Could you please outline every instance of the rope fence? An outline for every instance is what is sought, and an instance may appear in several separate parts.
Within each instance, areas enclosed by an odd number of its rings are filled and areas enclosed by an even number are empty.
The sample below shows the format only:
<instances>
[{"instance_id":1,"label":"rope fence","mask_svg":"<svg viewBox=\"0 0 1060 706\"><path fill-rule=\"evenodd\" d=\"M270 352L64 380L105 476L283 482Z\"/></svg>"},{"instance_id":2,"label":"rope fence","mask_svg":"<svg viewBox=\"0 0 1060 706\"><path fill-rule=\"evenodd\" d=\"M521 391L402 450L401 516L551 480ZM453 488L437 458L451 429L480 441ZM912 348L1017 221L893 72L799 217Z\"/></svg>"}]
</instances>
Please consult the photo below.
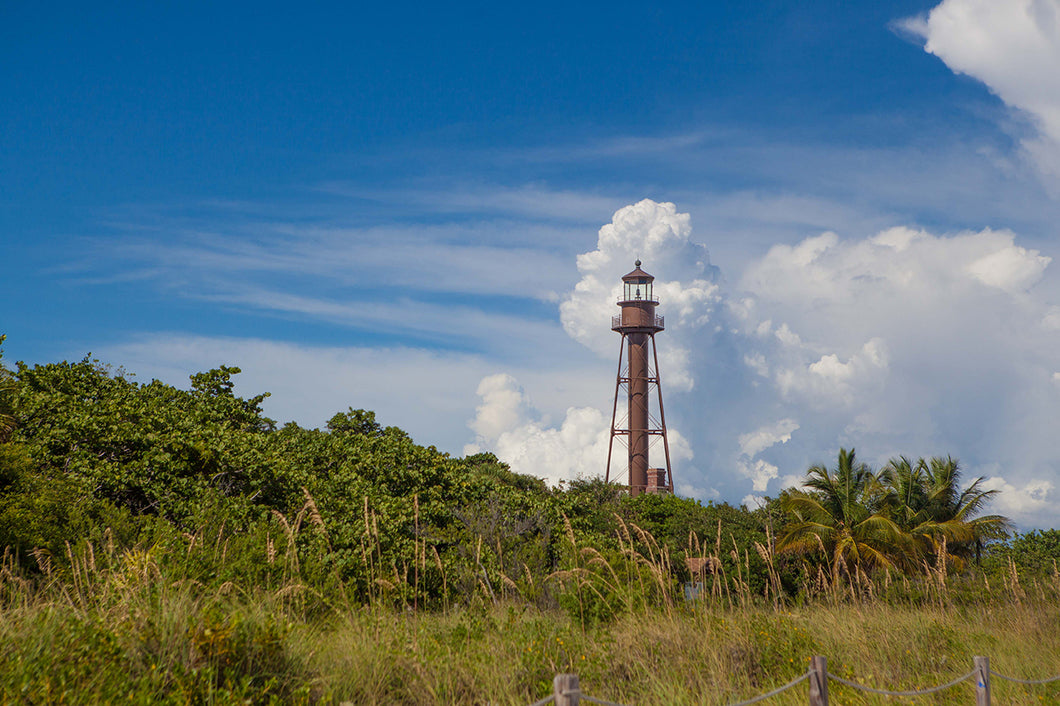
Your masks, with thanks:
<instances>
[{"instance_id":1,"label":"rope fence","mask_svg":"<svg viewBox=\"0 0 1060 706\"><path fill-rule=\"evenodd\" d=\"M782 686L744 701L733 703L727 706L747 706L777 695L794 687L804 681L809 681L809 706L829 706L828 680L865 692L888 696L903 697L927 695L950 689L970 679L974 679L976 706L991 706L991 677L1024 685L1039 685L1060 681L1060 675L1044 679L1026 680L1001 674L989 668L989 657L975 656L973 669L964 675L940 685L917 690L888 690L871 687L828 673L826 657L814 656L807 672ZM559 706L578 706L582 702L607 706L625 706L617 703L589 696L581 692L577 674L557 674L553 681L553 693L530 706L544 706L552 702Z\"/></svg>"},{"instance_id":2,"label":"rope fence","mask_svg":"<svg viewBox=\"0 0 1060 706\"><path fill-rule=\"evenodd\" d=\"M931 694L946 690L963 682L978 673L975 669L972 671L950 682L941 685L920 690L896 691L874 688L851 681L842 678L832 674L828 674L828 678L834 681L862 691L883 695L892 696L914 696Z\"/></svg>"},{"instance_id":3,"label":"rope fence","mask_svg":"<svg viewBox=\"0 0 1060 706\"><path fill-rule=\"evenodd\" d=\"M729 706L746 706L766 699L779 694L791 688L805 680L809 679L812 673L811 670L807 672L788 683L771 691L738 703Z\"/></svg>"},{"instance_id":4,"label":"rope fence","mask_svg":"<svg viewBox=\"0 0 1060 706\"><path fill-rule=\"evenodd\" d=\"M991 675L1000 679L1026 685L1037 685L1044 684L1056 681L1060 681L1060 675L1045 679L1035 680L1025 680L1003 675L995 671L991 670Z\"/></svg>"}]
</instances>

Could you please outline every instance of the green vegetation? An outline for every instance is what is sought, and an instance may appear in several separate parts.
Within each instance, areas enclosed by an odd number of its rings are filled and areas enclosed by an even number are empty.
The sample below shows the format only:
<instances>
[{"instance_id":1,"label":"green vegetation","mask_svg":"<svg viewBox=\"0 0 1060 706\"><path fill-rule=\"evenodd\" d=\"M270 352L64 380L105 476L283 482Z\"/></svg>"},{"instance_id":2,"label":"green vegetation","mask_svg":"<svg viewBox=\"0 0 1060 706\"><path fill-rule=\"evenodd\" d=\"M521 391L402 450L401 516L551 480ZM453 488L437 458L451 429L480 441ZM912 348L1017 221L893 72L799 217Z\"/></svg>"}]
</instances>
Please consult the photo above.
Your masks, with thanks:
<instances>
[{"instance_id":1,"label":"green vegetation","mask_svg":"<svg viewBox=\"0 0 1060 706\"><path fill-rule=\"evenodd\" d=\"M805 554L820 550L826 555L833 581L843 572L897 569L910 574L922 568L927 575L938 565L962 569L969 558L979 558L986 543L1006 537L1011 523L1002 515L979 515L995 491L982 491L980 478L961 491L958 464L953 458L919 459L915 464L903 457L892 459L878 474L856 459L854 450L840 449L834 471L820 465L809 468L802 489L787 492L780 503L792 519L778 546L778 551Z\"/></svg>"},{"instance_id":2,"label":"green vegetation","mask_svg":"<svg viewBox=\"0 0 1060 706\"><path fill-rule=\"evenodd\" d=\"M133 380L88 358L78 362L0 369L0 657L0 703L529 703L545 695L556 671L576 671L591 695L626 702L723 703L758 694L801 673L810 654L826 654L837 671L880 686L916 688L968 671L972 654L989 654L1000 671L1033 678L1058 673L1059 540L1054 529L1006 539L1004 518L982 515L990 496L975 481L962 490L955 461L898 459L876 474L842 450L836 469L811 468L805 486L755 510L655 494L633 498L599 481L578 481L556 488L512 472L489 453L459 459L416 444L401 429L379 425L372 412L352 409L334 416L323 431L276 424L262 415L263 395L244 400L234 394L232 366L192 375L190 390ZM1001 687L1008 703L1060 700L1056 689ZM877 703L851 694L841 703Z\"/></svg>"}]
</instances>

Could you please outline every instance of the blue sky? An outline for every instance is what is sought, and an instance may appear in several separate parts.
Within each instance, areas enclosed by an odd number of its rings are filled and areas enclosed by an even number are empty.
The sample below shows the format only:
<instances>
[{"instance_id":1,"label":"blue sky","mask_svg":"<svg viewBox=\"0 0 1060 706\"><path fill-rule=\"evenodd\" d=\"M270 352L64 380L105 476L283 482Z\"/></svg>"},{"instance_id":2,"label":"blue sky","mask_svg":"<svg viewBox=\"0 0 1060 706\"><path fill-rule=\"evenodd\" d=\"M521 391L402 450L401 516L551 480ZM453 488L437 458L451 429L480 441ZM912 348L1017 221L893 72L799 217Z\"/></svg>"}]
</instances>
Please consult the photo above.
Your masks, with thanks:
<instances>
[{"instance_id":1,"label":"blue sky","mask_svg":"<svg viewBox=\"0 0 1060 706\"><path fill-rule=\"evenodd\" d=\"M845 444L876 464L895 454L952 454L1002 492L1001 507L1025 525L1049 525L1060 505L1060 458L1048 420L1060 412L1059 333L1056 223L1060 222L1060 8L1055 0L947 0L939 2L586 3L486 4L111 4L107 7L25 5L0 8L0 233L5 359L44 362L93 354L138 375L184 385L190 373L223 363L243 366L241 393L273 392L266 411L314 427L348 406L370 408L420 441L452 452L491 449L518 469L557 480L600 471L618 341L608 327L613 284L638 255L664 285L660 310L671 323L659 340L668 418L677 436L677 480L684 494L739 502L774 493Z\"/></svg>"}]
</instances>

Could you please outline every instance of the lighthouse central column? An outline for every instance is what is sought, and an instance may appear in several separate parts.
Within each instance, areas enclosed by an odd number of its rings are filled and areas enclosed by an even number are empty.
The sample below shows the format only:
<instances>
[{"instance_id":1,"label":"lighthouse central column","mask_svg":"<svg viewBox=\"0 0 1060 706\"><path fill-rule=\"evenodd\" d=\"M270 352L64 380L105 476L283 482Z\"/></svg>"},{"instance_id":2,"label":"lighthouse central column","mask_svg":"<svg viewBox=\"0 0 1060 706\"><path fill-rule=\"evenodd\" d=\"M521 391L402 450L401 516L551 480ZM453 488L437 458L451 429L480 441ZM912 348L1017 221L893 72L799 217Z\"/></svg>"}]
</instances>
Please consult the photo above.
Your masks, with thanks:
<instances>
[{"instance_id":1,"label":"lighthouse central column","mask_svg":"<svg viewBox=\"0 0 1060 706\"><path fill-rule=\"evenodd\" d=\"M644 491L647 485L647 474L649 463L648 451L649 441L649 421L648 406L649 402L648 365L648 334L639 332L627 334L628 346L629 376L628 390L629 458L629 485L631 497Z\"/></svg>"}]
</instances>

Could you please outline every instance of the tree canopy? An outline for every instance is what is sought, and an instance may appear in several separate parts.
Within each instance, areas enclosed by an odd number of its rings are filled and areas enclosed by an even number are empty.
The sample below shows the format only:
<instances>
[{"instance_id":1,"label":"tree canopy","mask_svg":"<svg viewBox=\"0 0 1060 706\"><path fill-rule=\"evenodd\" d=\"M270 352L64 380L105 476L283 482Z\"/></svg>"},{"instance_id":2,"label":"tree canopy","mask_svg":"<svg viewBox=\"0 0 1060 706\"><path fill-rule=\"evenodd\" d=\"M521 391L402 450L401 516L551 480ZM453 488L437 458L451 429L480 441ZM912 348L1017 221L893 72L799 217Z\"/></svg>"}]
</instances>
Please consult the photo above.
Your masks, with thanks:
<instances>
[{"instance_id":1,"label":"tree canopy","mask_svg":"<svg viewBox=\"0 0 1060 706\"><path fill-rule=\"evenodd\" d=\"M915 574L940 564L959 572L1009 532L1008 519L984 513L993 495L978 478L962 486L958 462L949 456L912 461L898 456L877 473L842 448L833 467L811 466L801 488L790 490L756 510L665 495L628 496L621 487L588 478L549 488L540 478L516 474L489 452L460 458L417 444L399 427L381 425L373 412L352 407L333 416L323 430L277 423L263 415L264 393L244 398L234 392L239 367L223 366L191 376L188 390L153 380L144 384L87 356L80 361L0 368L0 544L10 549L27 570L39 570L43 555L60 564L78 542L116 542L123 547L184 547L164 556L175 562L206 537L226 549L212 564L196 567L196 580L274 582L292 572L321 589L337 581L367 600L384 595L395 601L442 601L479 592L545 597L544 583L572 568L598 576L597 591L617 590L601 567L629 563L633 573L663 566L670 582L701 578L704 566L755 593L794 592L819 565L833 582L858 571L885 569ZM589 548L599 556L590 562L580 555Z\"/></svg>"},{"instance_id":2,"label":"tree canopy","mask_svg":"<svg viewBox=\"0 0 1060 706\"><path fill-rule=\"evenodd\" d=\"M959 463L950 456L912 461L905 457L896 457L877 473L856 459L855 450L840 449L834 469L817 464L808 470L801 488L787 492L781 501L791 519L778 546L780 552L806 555L822 549L834 576L842 569L851 570L900 569L913 572L919 568L930 569L940 563L955 570L961 570L969 558L980 555L985 542L1006 537L1010 528L1010 520L1000 515L981 515L996 491L983 490L981 477L961 489Z\"/></svg>"}]
</instances>

